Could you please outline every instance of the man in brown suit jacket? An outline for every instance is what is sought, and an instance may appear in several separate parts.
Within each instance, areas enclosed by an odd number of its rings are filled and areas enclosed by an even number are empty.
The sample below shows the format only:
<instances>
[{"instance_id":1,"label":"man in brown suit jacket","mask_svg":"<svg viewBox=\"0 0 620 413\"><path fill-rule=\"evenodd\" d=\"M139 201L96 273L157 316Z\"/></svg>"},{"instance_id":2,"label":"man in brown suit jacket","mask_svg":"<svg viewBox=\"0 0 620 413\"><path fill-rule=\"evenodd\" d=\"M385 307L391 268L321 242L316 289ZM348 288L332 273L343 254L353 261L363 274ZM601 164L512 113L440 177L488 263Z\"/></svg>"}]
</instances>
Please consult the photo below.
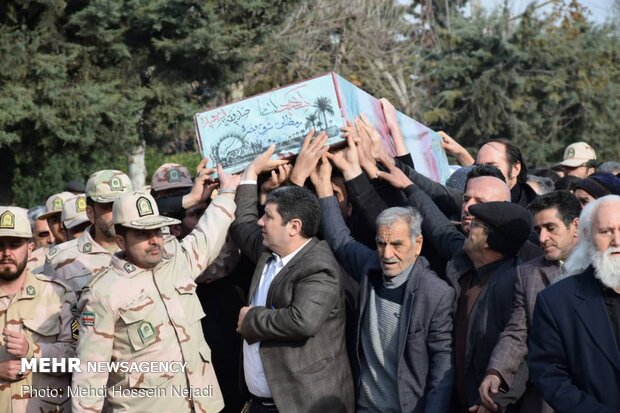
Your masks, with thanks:
<instances>
[{"instance_id":1,"label":"man in brown suit jacket","mask_svg":"<svg viewBox=\"0 0 620 413\"><path fill-rule=\"evenodd\" d=\"M552 412L551 408L544 402L533 386L526 389L528 378L526 374L517 374L527 354L527 340L538 292L554 281L560 273L560 267L577 243L579 215L581 211L580 203L574 195L566 191L556 191L538 197L528 207L534 217L534 227L539 236L540 244L545 254L520 266L517 274L511 318L494 349L488 367L487 374L479 389L483 405L478 408L479 413L489 410L498 412L498 407L493 401L493 395L500 391L506 391L513 388L522 388L525 393L520 411L529 413Z\"/></svg>"},{"instance_id":2,"label":"man in brown suit jacket","mask_svg":"<svg viewBox=\"0 0 620 413\"><path fill-rule=\"evenodd\" d=\"M268 194L264 215L258 219L257 174L279 163L268 159L273 152L273 147L253 160L244 172L236 196L238 204L235 221L230 231L234 241L256 265L249 292L250 305L243 307L239 313L238 330L243 337L243 363L245 382L251 395L250 413L284 412L289 413L348 413L354 411L354 396L353 383L345 345L345 305L342 281L345 276L326 242L315 239L320 221L320 207L317 197L306 188L291 186L277 189Z\"/></svg>"}]
</instances>

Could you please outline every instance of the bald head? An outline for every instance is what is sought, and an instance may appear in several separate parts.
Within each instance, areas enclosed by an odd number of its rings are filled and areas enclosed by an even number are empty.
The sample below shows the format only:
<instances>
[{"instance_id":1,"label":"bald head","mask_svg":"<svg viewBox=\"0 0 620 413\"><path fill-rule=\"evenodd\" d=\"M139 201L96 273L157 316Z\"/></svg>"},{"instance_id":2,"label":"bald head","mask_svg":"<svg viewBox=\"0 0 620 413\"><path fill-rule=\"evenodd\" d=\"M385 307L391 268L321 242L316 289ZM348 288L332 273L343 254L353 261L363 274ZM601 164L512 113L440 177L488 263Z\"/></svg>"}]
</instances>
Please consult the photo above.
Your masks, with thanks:
<instances>
[{"instance_id":1,"label":"bald head","mask_svg":"<svg viewBox=\"0 0 620 413\"><path fill-rule=\"evenodd\" d=\"M523 166L520 162L511 161L508 153L508 148L506 143L496 141L492 141L485 144L478 151L476 159L476 164L486 164L496 166L501 171L505 178L509 188L511 188L517 183L519 175ZM510 145L514 150L518 150L514 145Z\"/></svg>"},{"instance_id":2,"label":"bald head","mask_svg":"<svg viewBox=\"0 0 620 413\"><path fill-rule=\"evenodd\" d=\"M511 195L509 187L501 179L491 176L482 176L468 180L463 199L461 214L461 223L464 231L468 232L471 221L473 217L469 212L469 207L475 204L494 201L511 201Z\"/></svg>"}]
</instances>

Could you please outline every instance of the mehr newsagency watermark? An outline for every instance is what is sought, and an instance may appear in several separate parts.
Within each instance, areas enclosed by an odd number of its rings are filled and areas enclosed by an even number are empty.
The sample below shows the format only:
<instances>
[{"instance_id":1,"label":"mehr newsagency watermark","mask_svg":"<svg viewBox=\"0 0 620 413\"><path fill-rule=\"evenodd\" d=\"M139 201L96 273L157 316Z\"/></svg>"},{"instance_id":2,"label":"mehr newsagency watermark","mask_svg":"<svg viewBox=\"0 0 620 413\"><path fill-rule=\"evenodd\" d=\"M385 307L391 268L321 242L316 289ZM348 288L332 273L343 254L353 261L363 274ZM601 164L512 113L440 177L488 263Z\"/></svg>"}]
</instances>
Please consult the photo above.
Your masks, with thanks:
<instances>
[{"instance_id":1,"label":"mehr newsagency watermark","mask_svg":"<svg viewBox=\"0 0 620 413\"><path fill-rule=\"evenodd\" d=\"M127 397L155 397L159 398L168 397L179 397L191 399L213 396L213 385L207 385L204 387L198 387L178 385L173 385L168 387L154 388L131 388L115 386L111 387L102 386L98 387L67 386L66 389L50 387L49 386L36 388L29 385L22 385L20 391L22 397L29 396L29 397L56 398L61 399L67 396L81 398L103 398L112 397L116 398Z\"/></svg>"},{"instance_id":2,"label":"mehr newsagency watermark","mask_svg":"<svg viewBox=\"0 0 620 413\"><path fill-rule=\"evenodd\" d=\"M46 373L103 373L107 374L114 373L121 373L182 374L186 372L187 362L173 361L90 361L84 364L77 358L21 358L21 372ZM139 388L115 386L111 387L73 386L67 386L66 390L50 386L36 388L30 385L21 385L21 396L53 398L79 397L182 397L191 399L199 397L213 397L213 384L202 387L175 385L165 387L147 388Z\"/></svg>"}]
</instances>

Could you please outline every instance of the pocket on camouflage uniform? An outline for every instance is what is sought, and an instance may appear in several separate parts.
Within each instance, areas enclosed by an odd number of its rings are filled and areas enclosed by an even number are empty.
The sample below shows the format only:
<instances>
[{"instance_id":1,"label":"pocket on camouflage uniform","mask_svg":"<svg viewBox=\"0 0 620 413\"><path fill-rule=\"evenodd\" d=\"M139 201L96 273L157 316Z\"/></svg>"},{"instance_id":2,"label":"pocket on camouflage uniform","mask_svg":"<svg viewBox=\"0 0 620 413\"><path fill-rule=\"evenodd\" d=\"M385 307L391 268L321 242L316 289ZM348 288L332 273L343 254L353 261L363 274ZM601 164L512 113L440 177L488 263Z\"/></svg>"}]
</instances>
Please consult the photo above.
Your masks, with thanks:
<instances>
[{"instance_id":1,"label":"pocket on camouflage uniform","mask_svg":"<svg viewBox=\"0 0 620 413\"><path fill-rule=\"evenodd\" d=\"M47 342L55 342L60 332L60 321L58 317L50 317L46 314L41 314L46 317L31 319L23 319L22 322L25 328L30 331L35 343L38 341Z\"/></svg>"},{"instance_id":2,"label":"pocket on camouflage uniform","mask_svg":"<svg viewBox=\"0 0 620 413\"><path fill-rule=\"evenodd\" d=\"M191 279L187 278L178 281L175 285L175 289L177 292L185 314L188 325L190 325L201 320L205 315L201 304L196 293L197 284Z\"/></svg>"},{"instance_id":3,"label":"pocket on camouflage uniform","mask_svg":"<svg viewBox=\"0 0 620 413\"><path fill-rule=\"evenodd\" d=\"M156 307L152 305L139 306L141 305L134 305L132 309L120 310L120 317L125 324L130 342L134 351L139 351L157 342L158 333L156 329L158 325L156 321L158 319L152 310Z\"/></svg>"}]
</instances>

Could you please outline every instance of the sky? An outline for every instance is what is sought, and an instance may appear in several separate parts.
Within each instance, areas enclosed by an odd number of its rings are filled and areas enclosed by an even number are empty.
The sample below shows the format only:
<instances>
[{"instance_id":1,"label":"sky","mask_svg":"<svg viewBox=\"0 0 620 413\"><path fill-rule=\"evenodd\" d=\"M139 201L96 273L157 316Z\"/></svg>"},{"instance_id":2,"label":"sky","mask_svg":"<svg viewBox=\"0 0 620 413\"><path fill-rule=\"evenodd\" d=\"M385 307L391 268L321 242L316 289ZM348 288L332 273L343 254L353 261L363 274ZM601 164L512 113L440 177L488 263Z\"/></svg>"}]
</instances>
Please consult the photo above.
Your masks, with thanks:
<instances>
[{"instance_id":1,"label":"sky","mask_svg":"<svg viewBox=\"0 0 620 413\"><path fill-rule=\"evenodd\" d=\"M615 0L579 0L580 3L588 9L590 13L590 18L593 22L601 24L605 22L614 15L613 4ZM534 1L538 4L543 4L546 0L508 0L514 15L523 12L527 6ZM480 3L483 8L490 9L503 5L504 0L480 0ZM545 8L540 9L545 11Z\"/></svg>"}]
</instances>

